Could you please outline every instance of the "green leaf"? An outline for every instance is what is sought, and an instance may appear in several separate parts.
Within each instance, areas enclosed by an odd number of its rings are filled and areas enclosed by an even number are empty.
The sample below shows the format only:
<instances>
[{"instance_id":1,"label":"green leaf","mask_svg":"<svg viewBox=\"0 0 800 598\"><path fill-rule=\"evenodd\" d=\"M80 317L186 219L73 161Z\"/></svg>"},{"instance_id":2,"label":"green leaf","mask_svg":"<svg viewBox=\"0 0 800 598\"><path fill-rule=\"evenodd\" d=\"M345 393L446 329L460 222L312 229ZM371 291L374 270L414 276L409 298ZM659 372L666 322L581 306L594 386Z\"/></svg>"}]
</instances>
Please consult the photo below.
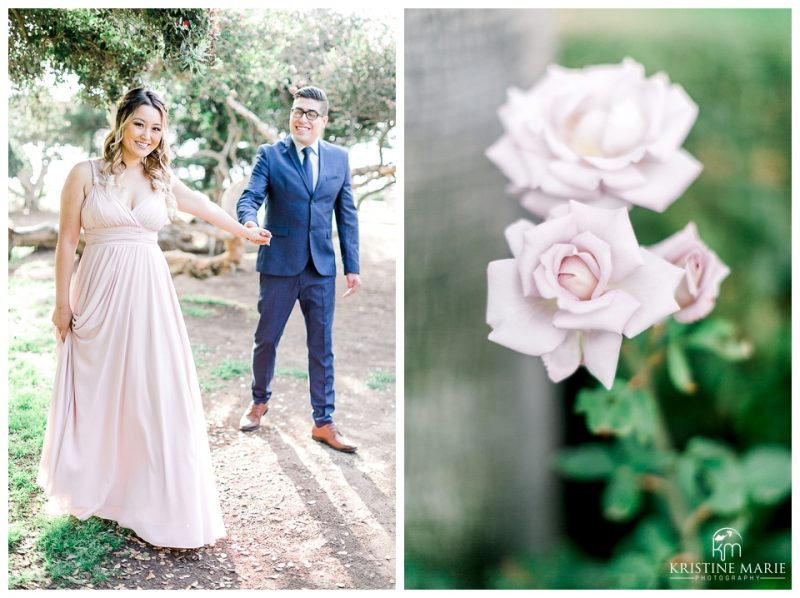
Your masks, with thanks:
<instances>
[{"instance_id":1,"label":"green leaf","mask_svg":"<svg viewBox=\"0 0 800 598\"><path fill-rule=\"evenodd\" d=\"M743 469L735 453L726 444L696 436L688 443L685 458L693 462L693 467L686 463L680 463L678 473L682 488L687 481L687 473L691 475L697 499L706 503L715 513L728 516L737 514L744 508L746 495Z\"/></svg>"},{"instance_id":2,"label":"green leaf","mask_svg":"<svg viewBox=\"0 0 800 598\"><path fill-rule=\"evenodd\" d=\"M652 438L657 416L653 397L642 388L632 389L626 382L619 380L610 391L604 388L584 389L579 393L575 408L575 412L585 414L589 431L604 436L614 435L621 436L635 435L642 443Z\"/></svg>"},{"instance_id":3,"label":"green leaf","mask_svg":"<svg viewBox=\"0 0 800 598\"><path fill-rule=\"evenodd\" d=\"M736 456L732 449L726 445L717 441L698 436L691 439L687 445L687 453L695 457L699 460L723 460L736 458Z\"/></svg>"},{"instance_id":4,"label":"green leaf","mask_svg":"<svg viewBox=\"0 0 800 598\"><path fill-rule=\"evenodd\" d=\"M791 454L786 448L779 446L759 446L748 452L743 459L743 466L745 485L748 494L754 502L765 505L773 505L779 503L789 494L791 487Z\"/></svg>"},{"instance_id":5,"label":"green leaf","mask_svg":"<svg viewBox=\"0 0 800 598\"><path fill-rule=\"evenodd\" d=\"M709 351L725 360L733 362L739 361L749 358L752 353L752 345L748 342L737 338L735 326L731 321L715 318L705 320L699 324L686 336L687 342L687 347Z\"/></svg>"},{"instance_id":6,"label":"green leaf","mask_svg":"<svg viewBox=\"0 0 800 598\"><path fill-rule=\"evenodd\" d=\"M667 368L670 379L676 388L687 394L693 394L696 390L697 386L693 379L689 363L686 355L683 349L678 342L670 342L667 347Z\"/></svg>"},{"instance_id":7,"label":"green leaf","mask_svg":"<svg viewBox=\"0 0 800 598\"><path fill-rule=\"evenodd\" d=\"M600 444L585 444L578 447L565 449L560 452L557 462L558 470L566 477L585 481L603 479L611 475L614 468L614 463L608 446Z\"/></svg>"},{"instance_id":8,"label":"green leaf","mask_svg":"<svg viewBox=\"0 0 800 598\"><path fill-rule=\"evenodd\" d=\"M640 551L651 556L653 562L665 562L680 550L674 532L667 519L657 516L653 516L641 522L633 533L633 544Z\"/></svg>"},{"instance_id":9,"label":"green leaf","mask_svg":"<svg viewBox=\"0 0 800 598\"><path fill-rule=\"evenodd\" d=\"M614 559L611 565L611 570L615 578L615 586L620 589L658 589L659 573L659 566L644 554L634 552L624 554Z\"/></svg>"},{"instance_id":10,"label":"green leaf","mask_svg":"<svg viewBox=\"0 0 800 598\"><path fill-rule=\"evenodd\" d=\"M714 512L720 515L734 515L740 512L745 506L745 488L742 468L737 460L726 460L708 467L708 480L713 489L707 504Z\"/></svg>"},{"instance_id":11,"label":"green leaf","mask_svg":"<svg viewBox=\"0 0 800 598\"><path fill-rule=\"evenodd\" d=\"M674 463L676 455L673 451L658 450L649 445L644 445L634 438L630 437L619 438L617 445L620 451L620 456L617 461L626 463L639 473L648 473L663 474L665 470L671 467Z\"/></svg>"},{"instance_id":12,"label":"green leaf","mask_svg":"<svg viewBox=\"0 0 800 598\"><path fill-rule=\"evenodd\" d=\"M603 512L607 519L614 521L626 521L633 517L638 511L641 505L642 495L638 477L632 469L623 465L615 470L610 481L603 494Z\"/></svg>"}]
</instances>

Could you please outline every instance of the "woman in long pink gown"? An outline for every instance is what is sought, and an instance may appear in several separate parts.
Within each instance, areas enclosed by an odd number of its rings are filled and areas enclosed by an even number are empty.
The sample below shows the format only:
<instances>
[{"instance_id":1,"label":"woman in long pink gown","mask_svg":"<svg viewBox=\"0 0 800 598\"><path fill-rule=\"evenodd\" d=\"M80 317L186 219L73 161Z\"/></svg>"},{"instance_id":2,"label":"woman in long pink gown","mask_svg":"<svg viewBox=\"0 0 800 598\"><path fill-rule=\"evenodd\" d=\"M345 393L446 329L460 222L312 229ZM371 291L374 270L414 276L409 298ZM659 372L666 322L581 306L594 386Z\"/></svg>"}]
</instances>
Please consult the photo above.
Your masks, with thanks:
<instances>
[{"instance_id":1,"label":"woman in long pink gown","mask_svg":"<svg viewBox=\"0 0 800 598\"><path fill-rule=\"evenodd\" d=\"M189 341L167 263L157 243L157 233L176 209L194 214L227 231L260 244L270 242L267 230L243 227L200 193L192 191L170 173L166 133L167 113L163 102L154 92L140 88L129 91L118 106L115 125L105 141L103 160L79 163L71 170L62 192L59 239L56 255L56 305L52 319L59 333L58 363L38 479L49 499L48 511L84 518L94 516L114 520L155 546L186 548L202 547L226 536L210 456L201 397ZM81 228L85 231L86 246L72 285L72 266Z\"/></svg>"}]
</instances>

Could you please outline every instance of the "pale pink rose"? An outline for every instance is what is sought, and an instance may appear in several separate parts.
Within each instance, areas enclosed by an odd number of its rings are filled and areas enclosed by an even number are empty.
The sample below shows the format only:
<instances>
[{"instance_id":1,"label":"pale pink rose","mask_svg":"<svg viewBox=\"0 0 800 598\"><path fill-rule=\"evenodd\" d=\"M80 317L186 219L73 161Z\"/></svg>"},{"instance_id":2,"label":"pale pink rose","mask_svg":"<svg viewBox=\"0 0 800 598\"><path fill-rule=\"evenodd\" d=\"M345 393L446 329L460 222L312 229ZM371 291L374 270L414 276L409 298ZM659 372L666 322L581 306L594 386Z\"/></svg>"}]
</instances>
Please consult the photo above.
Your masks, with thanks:
<instances>
[{"instance_id":1,"label":"pale pink rose","mask_svg":"<svg viewBox=\"0 0 800 598\"><path fill-rule=\"evenodd\" d=\"M701 164L681 147L696 119L698 108L681 86L671 83L666 74L660 72L646 79L642 64L627 58L621 64L592 66L582 69L568 69L552 64L542 79L527 92L512 88L508 90L508 101L498 111L506 133L487 150L487 155L511 180L510 190L520 195L522 204L534 214L545 217L566 213L566 201L572 199L599 207L629 207L635 204L661 213L684 192L702 170Z\"/></svg>"},{"instance_id":2,"label":"pale pink rose","mask_svg":"<svg viewBox=\"0 0 800 598\"><path fill-rule=\"evenodd\" d=\"M488 339L520 352L542 357L550 377L555 383L569 377L582 363L607 389L613 385L623 335L633 337L680 308L675 299L675 292L685 272L638 245L626 208L601 209L570 201L567 215L553 218L538 225L521 219L506 229L506 235L514 258L490 262L488 269L487 323L493 328Z\"/></svg>"},{"instance_id":3,"label":"pale pink rose","mask_svg":"<svg viewBox=\"0 0 800 598\"><path fill-rule=\"evenodd\" d=\"M695 224L691 221L685 228L659 243L649 248L650 251L684 270L684 276L676 292L676 300L682 309L673 316L677 321L688 323L701 319L710 313L714 308L721 283L730 273L729 268L699 238Z\"/></svg>"}]
</instances>

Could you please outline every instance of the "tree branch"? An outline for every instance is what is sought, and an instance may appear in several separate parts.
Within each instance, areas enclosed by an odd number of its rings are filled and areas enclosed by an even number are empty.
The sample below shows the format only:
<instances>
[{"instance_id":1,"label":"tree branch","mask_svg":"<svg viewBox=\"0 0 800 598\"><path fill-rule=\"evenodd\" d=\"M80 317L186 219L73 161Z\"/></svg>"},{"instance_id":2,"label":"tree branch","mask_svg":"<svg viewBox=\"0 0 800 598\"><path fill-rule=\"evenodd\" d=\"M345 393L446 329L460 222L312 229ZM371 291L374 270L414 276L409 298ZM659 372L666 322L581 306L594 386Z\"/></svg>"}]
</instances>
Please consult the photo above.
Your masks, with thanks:
<instances>
[{"instance_id":1,"label":"tree branch","mask_svg":"<svg viewBox=\"0 0 800 598\"><path fill-rule=\"evenodd\" d=\"M226 98L225 102L231 109L255 127L258 132L267 143L275 143L278 139L278 132L276 128L269 125L263 121L255 114L248 109L235 98L235 92L231 92Z\"/></svg>"}]
</instances>

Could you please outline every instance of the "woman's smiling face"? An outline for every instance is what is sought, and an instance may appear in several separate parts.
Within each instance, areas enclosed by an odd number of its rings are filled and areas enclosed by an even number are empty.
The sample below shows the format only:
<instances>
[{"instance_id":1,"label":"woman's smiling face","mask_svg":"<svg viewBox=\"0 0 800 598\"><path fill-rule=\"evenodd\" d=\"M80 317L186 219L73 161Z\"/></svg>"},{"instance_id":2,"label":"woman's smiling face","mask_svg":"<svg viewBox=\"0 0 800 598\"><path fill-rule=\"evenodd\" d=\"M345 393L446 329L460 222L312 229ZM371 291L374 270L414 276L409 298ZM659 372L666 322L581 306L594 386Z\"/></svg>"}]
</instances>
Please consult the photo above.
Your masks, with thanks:
<instances>
[{"instance_id":1,"label":"woman's smiling face","mask_svg":"<svg viewBox=\"0 0 800 598\"><path fill-rule=\"evenodd\" d=\"M155 107L147 105L141 105L135 111L133 116L124 129L122 141L123 153L139 159L143 159L159 146L163 135L163 120L161 112Z\"/></svg>"}]
</instances>

